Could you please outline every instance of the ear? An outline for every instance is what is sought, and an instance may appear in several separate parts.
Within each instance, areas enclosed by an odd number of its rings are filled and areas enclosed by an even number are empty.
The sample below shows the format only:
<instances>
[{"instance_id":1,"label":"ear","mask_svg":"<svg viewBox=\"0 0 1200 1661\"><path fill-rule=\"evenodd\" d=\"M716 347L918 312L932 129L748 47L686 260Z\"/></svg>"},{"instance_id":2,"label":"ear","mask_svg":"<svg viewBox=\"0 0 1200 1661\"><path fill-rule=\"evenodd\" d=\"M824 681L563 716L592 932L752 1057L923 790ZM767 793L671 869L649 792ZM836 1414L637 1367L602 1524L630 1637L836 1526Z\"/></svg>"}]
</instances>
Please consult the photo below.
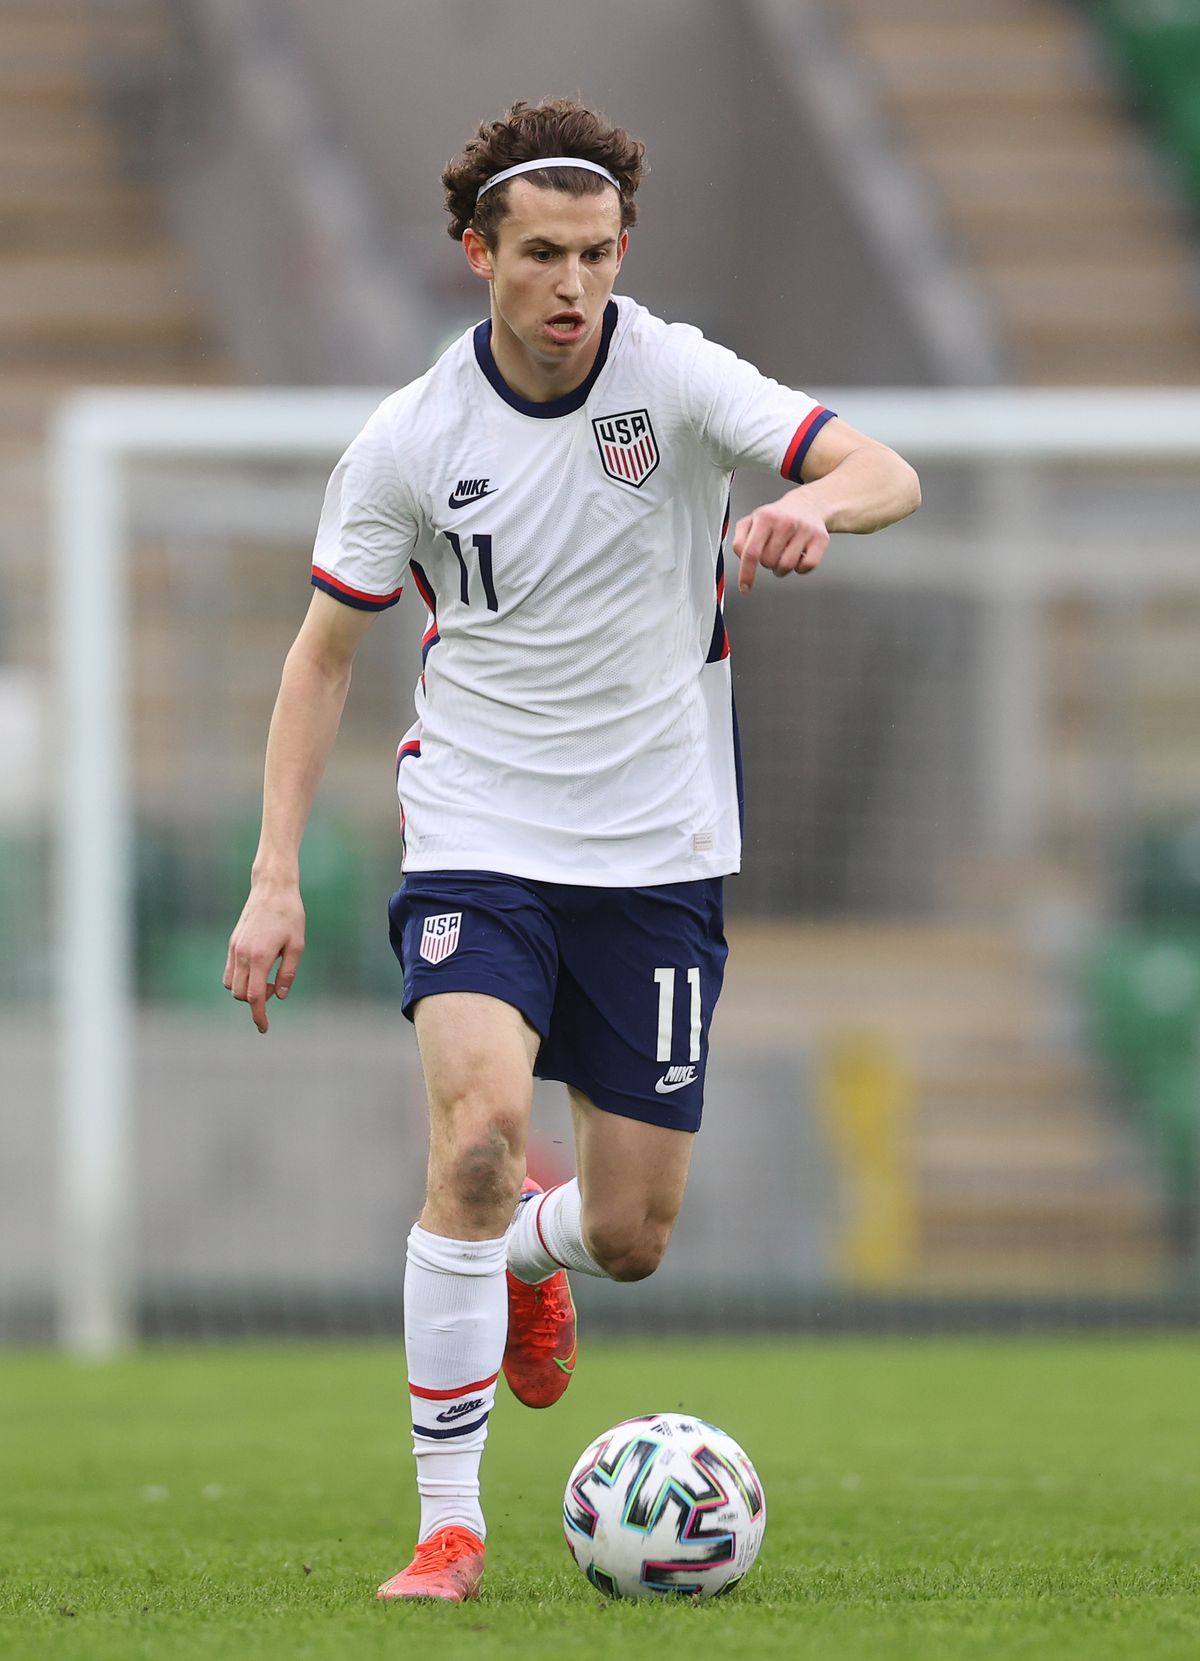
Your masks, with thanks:
<instances>
[{"instance_id":1,"label":"ear","mask_svg":"<svg viewBox=\"0 0 1200 1661\"><path fill-rule=\"evenodd\" d=\"M628 232L623 230L620 235L617 246L616 257L616 272L619 273L621 266L629 245L629 237Z\"/></svg>"},{"instance_id":2,"label":"ear","mask_svg":"<svg viewBox=\"0 0 1200 1661\"><path fill-rule=\"evenodd\" d=\"M494 275L491 252L473 227L469 226L463 232L462 241L465 255L469 266L473 273L485 281L491 281Z\"/></svg>"}]
</instances>

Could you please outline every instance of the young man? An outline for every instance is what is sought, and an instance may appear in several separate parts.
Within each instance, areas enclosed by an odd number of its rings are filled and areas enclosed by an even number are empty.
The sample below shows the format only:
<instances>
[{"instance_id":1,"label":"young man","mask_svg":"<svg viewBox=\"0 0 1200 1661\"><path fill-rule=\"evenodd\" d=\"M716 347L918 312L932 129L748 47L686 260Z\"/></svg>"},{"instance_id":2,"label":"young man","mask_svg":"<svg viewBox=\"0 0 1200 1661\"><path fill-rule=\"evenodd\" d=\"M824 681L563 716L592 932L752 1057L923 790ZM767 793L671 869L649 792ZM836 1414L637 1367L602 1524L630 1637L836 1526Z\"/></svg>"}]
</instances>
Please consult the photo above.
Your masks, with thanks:
<instances>
[{"instance_id":1,"label":"young man","mask_svg":"<svg viewBox=\"0 0 1200 1661\"><path fill-rule=\"evenodd\" d=\"M575 1361L574 1312L565 1270L634 1281L655 1271L680 1208L701 1107L709 1027L725 967L721 883L740 863L739 762L722 600L730 476L739 464L782 472L793 488L738 523L732 543L744 592L762 565L779 576L816 569L834 531L873 532L919 505L917 476L898 456L685 326L665 324L612 290L627 249L644 147L579 104L553 100L485 125L443 176L452 234L490 293L490 316L379 408L334 470L316 539L311 609L288 656L268 739L263 824L249 899L231 938L224 982L266 1032L268 998L287 996L304 949L298 856L303 827L340 719L355 651L374 615L396 603L409 573L429 612L415 722L398 749L405 882L391 902L391 928L428 1088L430 1140L426 1202L410 1236L404 1290L406 1344L421 1517L416 1556L378 1595L463 1600L478 1591L485 1553L478 1470L500 1370L522 1402L548 1406L567 1387ZM578 1178L545 1194L523 1179L533 1074L566 1082L573 1112Z\"/></svg>"}]
</instances>

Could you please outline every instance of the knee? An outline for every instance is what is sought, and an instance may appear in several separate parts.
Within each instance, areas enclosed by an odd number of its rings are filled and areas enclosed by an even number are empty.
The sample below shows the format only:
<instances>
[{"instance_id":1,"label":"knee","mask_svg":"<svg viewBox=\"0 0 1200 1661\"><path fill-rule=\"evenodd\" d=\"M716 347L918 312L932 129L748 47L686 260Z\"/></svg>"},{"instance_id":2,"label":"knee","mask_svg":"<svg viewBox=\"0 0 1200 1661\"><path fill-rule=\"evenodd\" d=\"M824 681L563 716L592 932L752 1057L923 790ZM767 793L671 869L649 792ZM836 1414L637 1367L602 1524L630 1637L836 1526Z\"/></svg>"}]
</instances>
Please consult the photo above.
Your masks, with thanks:
<instances>
[{"instance_id":1,"label":"knee","mask_svg":"<svg viewBox=\"0 0 1200 1661\"><path fill-rule=\"evenodd\" d=\"M459 1205L472 1214L484 1215L515 1204L524 1169L521 1128L515 1118L493 1114L485 1117L465 1114L446 1135L439 1156L435 1154L434 1164L440 1166L443 1180Z\"/></svg>"},{"instance_id":2,"label":"knee","mask_svg":"<svg viewBox=\"0 0 1200 1661\"><path fill-rule=\"evenodd\" d=\"M663 1259L671 1232L671 1226L647 1222L639 1229L624 1226L618 1221L601 1222L586 1230L586 1243L590 1253L601 1269L615 1281L634 1282L644 1280L654 1273Z\"/></svg>"}]
</instances>

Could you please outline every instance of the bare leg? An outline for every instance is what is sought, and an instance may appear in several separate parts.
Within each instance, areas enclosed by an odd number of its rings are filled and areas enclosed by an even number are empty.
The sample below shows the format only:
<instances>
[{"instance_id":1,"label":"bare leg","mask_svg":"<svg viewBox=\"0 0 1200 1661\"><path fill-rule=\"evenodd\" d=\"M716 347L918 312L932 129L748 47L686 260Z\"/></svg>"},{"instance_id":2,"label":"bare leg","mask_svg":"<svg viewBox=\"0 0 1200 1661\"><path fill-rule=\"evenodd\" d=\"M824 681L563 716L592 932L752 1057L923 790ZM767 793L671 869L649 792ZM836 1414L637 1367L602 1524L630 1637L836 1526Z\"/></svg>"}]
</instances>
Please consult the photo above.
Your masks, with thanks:
<instances>
[{"instance_id":1,"label":"bare leg","mask_svg":"<svg viewBox=\"0 0 1200 1661\"><path fill-rule=\"evenodd\" d=\"M525 1146L532 1101L532 1067L541 1040L516 1008L480 993L451 993L420 999L415 1008L415 1025L429 1100L430 1140L426 1198L419 1224L432 1233L463 1240L491 1239L505 1233L525 1173Z\"/></svg>"},{"instance_id":2,"label":"bare leg","mask_svg":"<svg viewBox=\"0 0 1200 1661\"><path fill-rule=\"evenodd\" d=\"M574 1123L579 1186L583 1197L582 1228L584 1246L598 1264L615 1279L630 1281L647 1278L660 1264L683 1200L694 1144L693 1134L663 1128L600 1110L580 1090L569 1090Z\"/></svg>"}]
</instances>

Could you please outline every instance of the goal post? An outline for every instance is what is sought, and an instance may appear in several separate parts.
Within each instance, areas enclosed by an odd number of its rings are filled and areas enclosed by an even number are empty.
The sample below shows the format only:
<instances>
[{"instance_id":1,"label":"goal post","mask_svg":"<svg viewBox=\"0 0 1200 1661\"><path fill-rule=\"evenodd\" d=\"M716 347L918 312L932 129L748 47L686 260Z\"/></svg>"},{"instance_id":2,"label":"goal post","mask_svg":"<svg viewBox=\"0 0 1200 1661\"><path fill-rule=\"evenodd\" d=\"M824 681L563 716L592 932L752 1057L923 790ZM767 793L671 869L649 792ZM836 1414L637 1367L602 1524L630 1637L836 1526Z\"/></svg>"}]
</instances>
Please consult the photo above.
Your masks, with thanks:
<instances>
[{"instance_id":1,"label":"goal post","mask_svg":"<svg viewBox=\"0 0 1200 1661\"><path fill-rule=\"evenodd\" d=\"M52 613L58 690L59 786L54 893L55 979L59 1081L59 1240L57 1323L60 1344L77 1354L104 1355L125 1347L134 1339L134 1267L130 1229L133 976L127 558L125 472L131 460L156 456L336 458L385 393L381 391L136 390L81 390L62 403L54 423L50 454L56 580Z\"/></svg>"},{"instance_id":2,"label":"goal post","mask_svg":"<svg viewBox=\"0 0 1200 1661\"><path fill-rule=\"evenodd\" d=\"M333 463L385 393L385 389L199 390L82 390L63 401L53 424L49 455L55 574L51 618L56 654L58 795L54 892L59 1198L57 1325L61 1345L85 1356L111 1354L134 1340L136 1271L131 1228L134 971L127 478L131 463L156 458L220 458ZM991 635L980 670L990 725L980 740L990 751L988 816L999 845L1017 849L1028 832L1039 672L1028 607L1068 574L1072 580L1130 590L1153 574L1170 582L1195 580L1180 546L1093 549L1060 539L1050 548L1039 518L1037 471L1048 463L1163 463L1200 458L1200 392L1181 390L844 390L823 397L858 428L891 445L915 463L978 463L988 478L985 547L952 550L914 534L900 554L854 563L854 582L901 585L923 577L988 594ZM826 562L830 581L845 580L836 559Z\"/></svg>"}]
</instances>

